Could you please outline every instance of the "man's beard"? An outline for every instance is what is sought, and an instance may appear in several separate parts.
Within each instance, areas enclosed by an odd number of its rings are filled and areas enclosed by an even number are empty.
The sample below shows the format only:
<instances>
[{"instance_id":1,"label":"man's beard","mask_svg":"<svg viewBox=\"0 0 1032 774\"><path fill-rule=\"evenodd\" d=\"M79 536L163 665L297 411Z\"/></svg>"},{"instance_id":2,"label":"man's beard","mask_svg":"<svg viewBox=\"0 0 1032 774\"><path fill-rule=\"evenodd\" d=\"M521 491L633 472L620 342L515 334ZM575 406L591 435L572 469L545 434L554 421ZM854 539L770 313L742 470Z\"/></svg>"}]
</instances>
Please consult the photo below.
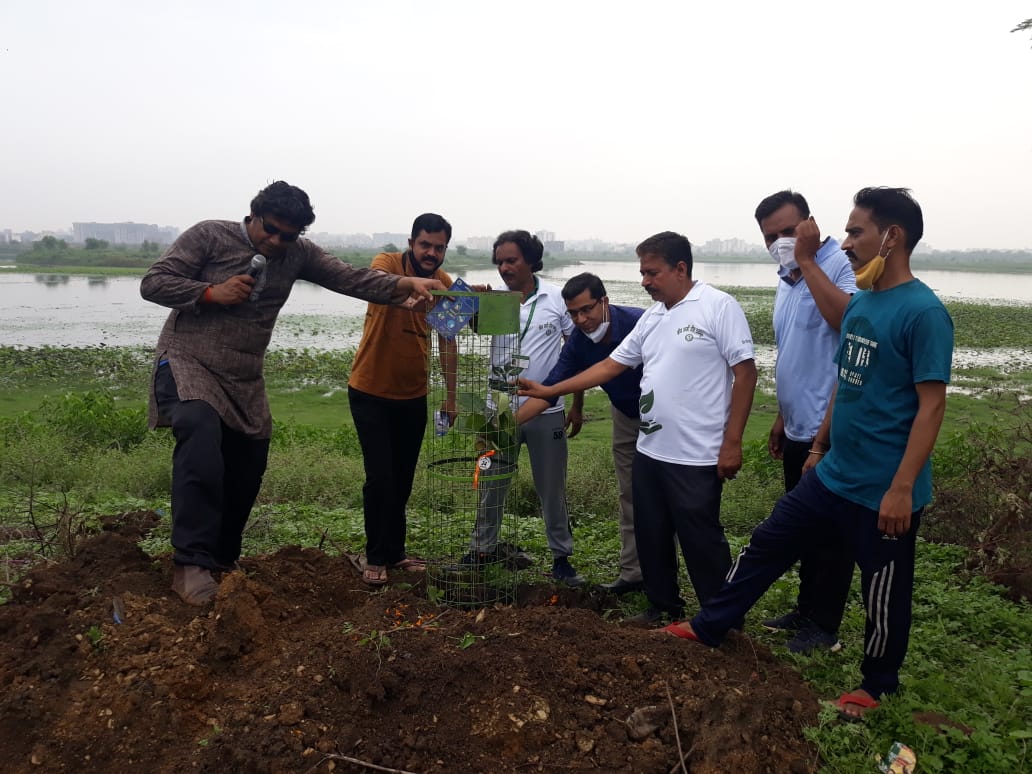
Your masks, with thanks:
<instances>
[{"instance_id":1,"label":"man's beard","mask_svg":"<svg viewBox=\"0 0 1032 774\"><path fill-rule=\"evenodd\" d=\"M408 257L413 270L417 276L424 278L431 278L443 263L443 259L435 263L432 269L428 271L424 270L420 262L415 259L413 254L410 251Z\"/></svg>"}]
</instances>

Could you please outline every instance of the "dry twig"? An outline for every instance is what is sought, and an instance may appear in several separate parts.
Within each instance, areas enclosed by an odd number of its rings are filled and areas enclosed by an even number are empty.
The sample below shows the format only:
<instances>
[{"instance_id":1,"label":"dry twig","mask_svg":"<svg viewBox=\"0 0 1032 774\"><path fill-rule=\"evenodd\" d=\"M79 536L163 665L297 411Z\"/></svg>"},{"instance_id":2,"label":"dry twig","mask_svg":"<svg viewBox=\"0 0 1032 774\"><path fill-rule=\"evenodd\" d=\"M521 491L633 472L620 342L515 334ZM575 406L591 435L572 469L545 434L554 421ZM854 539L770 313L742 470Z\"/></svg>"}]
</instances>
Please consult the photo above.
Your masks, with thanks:
<instances>
[{"instance_id":1,"label":"dry twig","mask_svg":"<svg viewBox=\"0 0 1032 774\"><path fill-rule=\"evenodd\" d=\"M680 767L684 774L689 774L685 764L685 760L687 756L683 751L680 739L678 725L678 719L674 705L669 685L666 685L666 691L673 719L673 725L680 763L671 770L672 774Z\"/></svg>"},{"instance_id":2,"label":"dry twig","mask_svg":"<svg viewBox=\"0 0 1032 774\"><path fill-rule=\"evenodd\" d=\"M416 772L412 772L405 770L380 766L360 759L338 754L326 753L323 758L310 769L308 771L313 771L328 760L340 760L371 769L376 771L385 772L389 774L417 774Z\"/></svg>"}]
</instances>

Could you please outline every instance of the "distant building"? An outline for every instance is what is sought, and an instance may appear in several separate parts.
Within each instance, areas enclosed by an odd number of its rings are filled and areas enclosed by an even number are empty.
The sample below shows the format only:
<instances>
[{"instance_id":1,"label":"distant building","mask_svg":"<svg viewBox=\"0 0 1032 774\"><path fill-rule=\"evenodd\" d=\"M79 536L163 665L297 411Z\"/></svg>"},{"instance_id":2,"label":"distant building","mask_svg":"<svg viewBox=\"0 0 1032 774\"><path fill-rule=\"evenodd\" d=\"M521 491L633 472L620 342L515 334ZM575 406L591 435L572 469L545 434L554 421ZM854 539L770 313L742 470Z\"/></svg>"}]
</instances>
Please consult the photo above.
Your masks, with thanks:
<instances>
[{"instance_id":1,"label":"distant building","mask_svg":"<svg viewBox=\"0 0 1032 774\"><path fill-rule=\"evenodd\" d=\"M312 241L320 245L328 245L357 248L370 248L374 247L373 241L369 234L361 233L342 233L320 232L308 232L305 236Z\"/></svg>"},{"instance_id":2,"label":"distant building","mask_svg":"<svg viewBox=\"0 0 1032 774\"><path fill-rule=\"evenodd\" d=\"M542 230L535 232L535 236L543 243L552 242L556 242L556 236L555 232Z\"/></svg>"},{"instance_id":3,"label":"distant building","mask_svg":"<svg viewBox=\"0 0 1032 774\"><path fill-rule=\"evenodd\" d=\"M742 257L752 255L759 255L766 252L765 248L759 245L749 243L739 237L730 239L711 239L696 248L700 255L715 256L735 256Z\"/></svg>"},{"instance_id":4,"label":"distant building","mask_svg":"<svg viewBox=\"0 0 1032 774\"><path fill-rule=\"evenodd\" d=\"M9 244L13 242L13 235L11 229L2 229L0 232L0 244Z\"/></svg>"},{"instance_id":5,"label":"distant building","mask_svg":"<svg viewBox=\"0 0 1032 774\"><path fill-rule=\"evenodd\" d=\"M392 244L400 250L407 249L409 234L382 232L374 232L372 235L372 246L376 248L382 248L388 244Z\"/></svg>"},{"instance_id":6,"label":"distant building","mask_svg":"<svg viewBox=\"0 0 1032 774\"><path fill-rule=\"evenodd\" d=\"M552 255L563 253L565 249L565 245L564 241L551 239L553 240L542 240L545 253Z\"/></svg>"},{"instance_id":7,"label":"distant building","mask_svg":"<svg viewBox=\"0 0 1032 774\"><path fill-rule=\"evenodd\" d=\"M495 238L490 236L476 236L466 238L464 242L466 246L469 250L480 252L489 252L492 250Z\"/></svg>"},{"instance_id":8,"label":"distant building","mask_svg":"<svg viewBox=\"0 0 1032 774\"><path fill-rule=\"evenodd\" d=\"M140 224L132 222L115 223L77 222L73 224L73 241L77 243L83 243L89 238L107 241L111 244L141 244L146 241L162 244L170 244L177 238L180 232L178 228L170 226L160 227L154 224Z\"/></svg>"},{"instance_id":9,"label":"distant building","mask_svg":"<svg viewBox=\"0 0 1032 774\"><path fill-rule=\"evenodd\" d=\"M375 246L372 239L368 233L349 233L340 235L340 244L360 248L371 248Z\"/></svg>"}]
</instances>

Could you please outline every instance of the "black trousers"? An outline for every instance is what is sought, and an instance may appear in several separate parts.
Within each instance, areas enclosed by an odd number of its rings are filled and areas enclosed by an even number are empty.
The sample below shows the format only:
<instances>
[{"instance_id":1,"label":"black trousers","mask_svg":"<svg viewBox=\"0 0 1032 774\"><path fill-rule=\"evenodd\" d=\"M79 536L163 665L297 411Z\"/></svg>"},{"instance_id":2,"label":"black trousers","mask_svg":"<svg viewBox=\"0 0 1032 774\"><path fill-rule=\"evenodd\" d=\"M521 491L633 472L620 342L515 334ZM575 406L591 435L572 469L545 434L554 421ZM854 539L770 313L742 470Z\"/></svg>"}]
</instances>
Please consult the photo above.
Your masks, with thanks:
<instances>
[{"instance_id":1,"label":"black trousers","mask_svg":"<svg viewBox=\"0 0 1032 774\"><path fill-rule=\"evenodd\" d=\"M704 643L716 647L764 593L794 562L834 536L850 549L850 567L854 559L860 567L862 591L866 614L861 687L875 697L898 690L899 674L908 646L911 625L916 537L923 510L912 513L910 532L892 540L878 530L878 512L847 500L827 490L814 469L806 474L792 491L779 499L769 517L759 524L737 558L727 582L691 621L692 628Z\"/></svg>"},{"instance_id":2,"label":"black trousers","mask_svg":"<svg viewBox=\"0 0 1032 774\"><path fill-rule=\"evenodd\" d=\"M730 549L719 517L723 482L717 476L716 466L692 466L661 462L636 451L632 465L632 483L635 537L646 594L652 607L676 618L682 617L685 603L680 596L677 578L678 566L675 537L680 546L690 580L701 605L719 591L731 566Z\"/></svg>"},{"instance_id":3,"label":"black trousers","mask_svg":"<svg viewBox=\"0 0 1032 774\"><path fill-rule=\"evenodd\" d=\"M367 563L374 565L388 565L402 560L406 554L405 542L407 525L406 508L412 490L415 472L427 422L427 400L425 396L408 400L385 399L348 387L350 409L362 450L366 480L363 489L363 504Z\"/></svg>"},{"instance_id":4,"label":"black trousers","mask_svg":"<svg viewBox=\"0 0 1032 774\"><path fill-rule=\"evenodd\" d=\"M230 566L240 557L242 533L260 488L268 459L269 439L253 439L228 427L210 404L200 400L181 401L170 367L165 364L158 367L154 387L159 413L170 421L176 442L173 457L172 503L172 543L175 550L174 560L177 564L202 566L211 569Z\"/></svg>"},{"instance_id":5,"label":"black trousers","mask_svg":"<svg viewBox=\"0 0 1032 774\"><path fill-rule=\"evenodd\" d=\"M830 533L825 541L814 547L803 555L799 563L800 587L797 600L797 609L822 629L832 634L838 634L848 597L854 569L854 559L851 547L843 544L837 533ZM786 439L783 456L784 476L786 493L792 491L799 482L812 441L803 442Z\"/></svg>"}]
</instances>

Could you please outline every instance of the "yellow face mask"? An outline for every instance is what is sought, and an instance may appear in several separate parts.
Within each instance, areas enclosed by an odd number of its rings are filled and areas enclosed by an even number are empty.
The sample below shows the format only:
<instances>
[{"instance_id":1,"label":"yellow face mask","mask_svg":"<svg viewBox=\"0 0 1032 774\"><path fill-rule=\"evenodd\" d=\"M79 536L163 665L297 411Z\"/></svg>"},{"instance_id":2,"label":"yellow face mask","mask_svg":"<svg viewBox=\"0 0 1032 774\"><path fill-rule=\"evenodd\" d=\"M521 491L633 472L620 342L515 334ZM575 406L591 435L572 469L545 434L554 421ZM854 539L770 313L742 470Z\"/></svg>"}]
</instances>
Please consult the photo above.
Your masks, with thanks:
<instances>
[{"instance_id":1,"label":"yellow face mask","mask_svg":"<svg viewBox=\"0 0 1032 774\"><path fill-rule=\"evenodd\" d=\"M883 274L887 257L882 255L882 251L889 231L887 229L877 255L855 274L856 285L858 289L865 290L870 290Z\"/></svg>"}]
</instances>

